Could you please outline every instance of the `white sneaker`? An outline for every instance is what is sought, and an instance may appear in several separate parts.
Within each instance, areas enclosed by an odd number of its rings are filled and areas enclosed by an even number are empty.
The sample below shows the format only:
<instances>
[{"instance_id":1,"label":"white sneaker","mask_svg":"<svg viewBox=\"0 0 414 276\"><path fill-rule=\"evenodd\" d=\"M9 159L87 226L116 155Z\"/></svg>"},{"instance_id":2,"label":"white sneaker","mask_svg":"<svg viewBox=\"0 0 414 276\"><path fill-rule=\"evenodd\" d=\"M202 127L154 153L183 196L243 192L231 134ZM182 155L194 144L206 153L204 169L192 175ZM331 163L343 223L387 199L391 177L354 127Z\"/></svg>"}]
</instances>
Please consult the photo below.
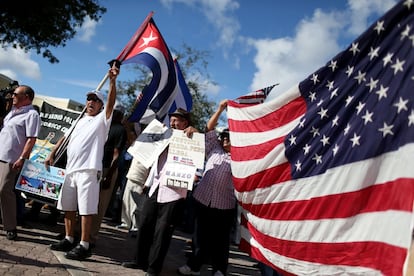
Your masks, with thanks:
<instances>
[{"instance_id":1,"label":"white sneaker","mask_svg":"<svg viewBox=\"0 0 414 276\"><path fill-rule=\"evenodd\" d=\"M220 271L219 270L215 272L213 276L224 276L224 274Z\"/></svg>"},{"instance_id":2,"label":"white sneaker","mask_svg":"<svg viewBox=\"0 0 414 276\"><path fill-rule=\"evenodd\" d=\"M177 271L179 274L184 275L200 275L200 272L191 271L193 270L187 265L182 265L184 266L179 267Z\"/></svg>"},{"instance_id":3,"label":"white sneaker","mask_svg":"<svg viewBox=\"0 0 414 276\"><path fill-rule=\"evenodd\" d=\"M121 223L121 224L116 226L117 229L128 229L129 228L127 224L125 223Z\"/></svg>"}]
</instances>

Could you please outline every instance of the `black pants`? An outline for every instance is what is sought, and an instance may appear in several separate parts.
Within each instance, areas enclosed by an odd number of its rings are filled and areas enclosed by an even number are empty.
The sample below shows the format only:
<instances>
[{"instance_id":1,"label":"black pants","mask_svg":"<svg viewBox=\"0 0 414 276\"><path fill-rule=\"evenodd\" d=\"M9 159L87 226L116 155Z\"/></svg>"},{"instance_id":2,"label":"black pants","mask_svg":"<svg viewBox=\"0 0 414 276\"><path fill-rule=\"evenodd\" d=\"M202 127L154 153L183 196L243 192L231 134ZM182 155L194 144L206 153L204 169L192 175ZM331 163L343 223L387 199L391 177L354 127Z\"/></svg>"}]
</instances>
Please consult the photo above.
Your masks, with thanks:
<instances>
[{"instance_id":1,"label":"black pants","mask_svg":"<svg viewBox=\"0 0 414 276\"><path fill-rule=\"evenodd\" d=\"M144 269L147 269L147 272L157 274L161 272L164 260L168 251L172 236L175 228L181 220L184 206L184 199L179 200L167 203L157 203L158 188L151 197L144 200L142 212L139 217L137 236L137 244L136 261L138 265Z\"/></svg>"},{"instance_id":2,"label":"black pants","mask_svg":"<svg viewBox=\"0 0 414 276\"><path fill-rule=\"evenodd\" d=\"M195 236L193 240L197 243L194 246L195 250L186 264L194 271L200 271L202 265L211 260L213 273L219 270L225 275L227 271L230 245L230 235L233 223L235 209L225 209L227 210L212 208L208 207L196 201L196 217Z\"/></svg>"}]
</instances>

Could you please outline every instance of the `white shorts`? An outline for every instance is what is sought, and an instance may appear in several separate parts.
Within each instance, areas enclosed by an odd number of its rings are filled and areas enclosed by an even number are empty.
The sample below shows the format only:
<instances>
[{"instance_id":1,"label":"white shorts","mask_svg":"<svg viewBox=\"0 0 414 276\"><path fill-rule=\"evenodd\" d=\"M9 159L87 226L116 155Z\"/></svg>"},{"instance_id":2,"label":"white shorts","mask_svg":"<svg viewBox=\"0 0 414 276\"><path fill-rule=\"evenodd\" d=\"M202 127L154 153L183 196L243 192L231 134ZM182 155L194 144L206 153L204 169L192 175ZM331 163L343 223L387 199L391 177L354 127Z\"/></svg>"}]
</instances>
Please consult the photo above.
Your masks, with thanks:
<instances>
[{"instance_id":1,"label":"white shorts","mask_svg":"<svg viewBox=\"0 0 414 276\"><path fill-rule=\"evenodd\" d=\"M80 215L93 215L98 213L99 193L100 189L99 180L99 172L96 170L91 170L86 170L76 171L67 175L61 190L58 201L57 208L64 211L78 211Z\"/></svg>"}]
</instances>

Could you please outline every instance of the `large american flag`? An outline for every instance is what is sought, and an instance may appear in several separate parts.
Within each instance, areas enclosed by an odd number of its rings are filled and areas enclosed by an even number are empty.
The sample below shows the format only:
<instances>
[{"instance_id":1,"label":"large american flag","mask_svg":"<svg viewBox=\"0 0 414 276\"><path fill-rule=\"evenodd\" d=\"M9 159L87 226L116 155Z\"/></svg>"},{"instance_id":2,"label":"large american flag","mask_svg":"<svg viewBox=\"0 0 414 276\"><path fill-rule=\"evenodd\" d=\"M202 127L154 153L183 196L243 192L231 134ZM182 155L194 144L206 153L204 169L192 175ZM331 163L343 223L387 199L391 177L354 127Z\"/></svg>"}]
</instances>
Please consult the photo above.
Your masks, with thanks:
<instances>
[{"instance_id":1,"label":"large american flag","mask_svg":"<svg viewBox=\"0 0 414 276\"><path fill-rule=\"evenodd\" d=\"M403 275L412 238L414 193L414 73L414 0L406 0L398 4L375 23L346 49L300 83L276 99L252 106L229 102L228 115L232 145L231 154L236 195L243 209L241 247L258 260L287 275Z\"/></svg>"}]
</instances>

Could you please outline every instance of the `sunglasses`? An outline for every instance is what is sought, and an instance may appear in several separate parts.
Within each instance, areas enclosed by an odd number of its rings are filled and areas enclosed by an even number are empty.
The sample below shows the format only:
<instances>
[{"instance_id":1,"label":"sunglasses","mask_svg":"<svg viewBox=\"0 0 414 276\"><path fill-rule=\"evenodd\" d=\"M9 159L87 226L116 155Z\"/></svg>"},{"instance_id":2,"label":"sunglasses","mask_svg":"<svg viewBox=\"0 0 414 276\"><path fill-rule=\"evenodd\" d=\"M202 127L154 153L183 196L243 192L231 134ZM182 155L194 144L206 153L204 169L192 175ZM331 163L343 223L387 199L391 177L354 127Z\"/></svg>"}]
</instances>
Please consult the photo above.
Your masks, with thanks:
<instances>
[{"instance_id":1,"label":"sunglasses","mask_svg":"<svg viewBox=\"0 0 414 276\"><path fill-rule=\"evenodd\" d=\"M99 101L100 103L100 99L98 97L94 96L88 96L87 99L87 101L91 101L98 102Z\"/></svg>"},{"instance_id":2,"label":"sunglasses","mask_svg":"<svg viewBox=\"0 0 414 276\"><path fill-rule=\"evenodd\" d=\"M26 93L17 93L13 92L12 94L12 98L13 96L16 97L20 95L26 95Z\"/></svg>"}]
</instances>

